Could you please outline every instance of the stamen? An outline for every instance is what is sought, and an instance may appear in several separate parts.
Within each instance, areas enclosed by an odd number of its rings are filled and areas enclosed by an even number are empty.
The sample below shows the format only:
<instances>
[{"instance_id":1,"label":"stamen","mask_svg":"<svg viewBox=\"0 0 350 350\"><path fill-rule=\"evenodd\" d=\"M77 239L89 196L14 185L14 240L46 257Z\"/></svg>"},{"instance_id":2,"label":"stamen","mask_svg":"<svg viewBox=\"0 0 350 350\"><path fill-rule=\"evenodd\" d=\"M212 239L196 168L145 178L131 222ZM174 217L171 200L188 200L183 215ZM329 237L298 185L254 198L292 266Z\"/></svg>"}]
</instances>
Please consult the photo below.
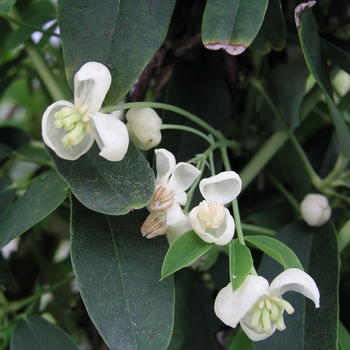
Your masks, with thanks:
<instances>
[{"instance_id":1,"label":"stamen","mask_svg":"<svg viewBox=\"0 0 350 350\"><path fill-rule=\"evenodd\" d=\"M173 203L174 193L172 190L168 191L166 187L161 185L157 185L155 189L154 195L150 204L150 209L153 211L163 211L167 210L171 207Z\"/></svg>"},{"instance_id":2,"label":"stamen","mask_svg":"<svg viewBox=\"0 0 350 350\"><path fill-rule=\"evenodd\" d=\"M224 220L225 216L225 208L221 203L214 201L210 202L206 201L202 201L199 205L199 209L198 216L199 220L203 223L206 228L219 228Z\"/></svg>"},{"instance_id":3,"label":"stamen","mask_svg":"<svg viewBox=\"0 0 350 350\"><path fill-rule=\"evenodd\" d=\"M256 307L253 314L251 322L251 326L252 328L256 328L258 326L262 312L263 311L262 308L258 307Z\"/></svg>"},{"instance_id":4,"label":"stamen","mask_svg":"<svg viewBox=\"0 0 350 350\"><path fill-rule=\"evenodd\" d=\"M73 114L64 118L63 121L64 125L68 127L73 124L81 120L82 118L82 116L80 114L76 113L74 114Z\"/></svg>"},{"instance_id":5,"label":"stamen","mask_svg":"<svg viewBox=\"0 0 350 350\"><path fill-rule=\"evenodd\" d=\"M263 311L262 312L262 320L264 331L267 333L271 331L271 326L270 313L267 307L264 307Z\"/></svg>"},{"instance_id":6,"label":"stamen","mask_svg":"<svg viewBox=\"0 0 350 350\"><path fill-rule=\"evenodd\" d=\"M150 213L141 227L141 232L143 237L151 235L150 239L151 238L161 235L165 234L168 231L169 227L165 225L164 219L165 219L164 215L162 215L162 213L154 211Z\"/></svg>"},{"instance_id":7,"label":"stamen","mask_svg":"<svg viewBox=\"0 0 350 350\"><path fill-rule=\"evenodd\" d=\"M82 132L85 134L85 124L82 122L77 122L75 125L74 129L69 133L69 136L71 140L73 145L75 144L73 142L80 136Z\"/></svg>"}]
</instances>

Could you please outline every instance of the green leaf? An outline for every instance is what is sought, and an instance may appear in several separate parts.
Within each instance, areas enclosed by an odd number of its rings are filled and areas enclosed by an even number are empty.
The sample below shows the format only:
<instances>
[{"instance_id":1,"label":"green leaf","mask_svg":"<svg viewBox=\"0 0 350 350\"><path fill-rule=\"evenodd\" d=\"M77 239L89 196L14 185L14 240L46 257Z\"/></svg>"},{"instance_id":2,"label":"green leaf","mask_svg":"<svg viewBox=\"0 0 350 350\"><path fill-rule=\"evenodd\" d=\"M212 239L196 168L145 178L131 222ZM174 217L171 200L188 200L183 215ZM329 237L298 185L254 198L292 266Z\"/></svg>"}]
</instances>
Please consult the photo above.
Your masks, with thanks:
<instances>
[{"instance_id":1,"label":"green leaf","mask_svg":"<svg viewBox=\"0 0 350 350\"><path fill-rule=\"evenodd\" d=\"M45 0L35 0L30 3L21 16L23 17L21 20L30 26L20 26L9 35L6 41L5 51L14 49L23 44L26 40L30 38L31 34L36 31L35 27L41 29L42 26L48 22L57 18L56 9L54 5L51 1ZM34 25L34 28L30 27Z\"/></svg>"},{"instance_id":2,"label":"green leaf","mask_svg":"<svg viewBox=\"0 0 350 350\"><path fill-rule=\"evenodd\" d=\"M16 1L17 0L0 0L0 15L9 14L9 13L14 5Z\"/></svg>"},{"instance_id":3,"label":"green leaf","mask_svg":"<svg viewBox=\"0 0 350 350\"><path fill-rule=\"evenodd\" d=\"M99 212L110 215L119 215L128 213L130 210L142 208L148 204L153 196L154 188L154 174L148 163L142 155L131 142L128 151L122 161L116 162L111 162L100 156L98 147L95 143L88 152L77 160L73 161L68 161L60 158L49 150L51 156L58 171L68 184L74 194L81 203L90 209Z\"/></svg>"},{"instance_id":4,"label":"green leaf","mask_svg":"<svg viewBox=\"0 0 350 350\"><path fill-rule=\"evenodd\" d=\"M250 272L253 265L253 261L250 250L244 245L240 243L236 240L232 240L230 244L230 277L231 283L235 291L242 284Z\"/></svg>"},{"instance_id":5,"label":"green leaf","mask_svg":"<svg viewBox=\"0 0 350 350\"><path fill-rule=\"evenodd\" d=\"M330 110L333 121L337 134L340 148L346 157L350 157L350 134L346 124L332 97L332 88L328 72L329 70L322 49L321 41L319 37L315 20L311 10L308 7L303 11L296 14L298 32L301 45L306 62L310 71L325 95L326 101Z\"/></svg>"},{"instance_id":6,"label":"green leaf","mask_svg":"<svg viewBox=\"0 0 350 350\"><path fill-rule=\"evenodd\" d=\"M321 298L320 303L320 308L316 309L313 302L298 293L286 293L283 297L292 305L295 310L293 314L284 316L286 328L283 332L276 331L274 335L263 341L254 343L254 350L269 350L274 349L295 350L311 350L318 349L337 350L338 299L338 284L339 274L337 242L334 227L329 223L320 228L313 228L308 226L303 222L294 222L286 226L278 233L276 237L291 248L298 256L307 273L314 279L320 291ZM259 274L271 281L281 272L282 266L264 254L258 271Z\"/></svg>"},{"instance_id":7,"label":"green leaf","mask_svg":"<svg viewBox=\"0 0 350 350\"><path fill-rule=\"evenodd\" d=\"M187 266L209 251L209 249L214 245L211 243L205 243L193 230L187 232L176 239L170 247L166 254L162 268L162 279L181 269L182 268Z\"/></svg>"},{"instance_id":8,"label":"green leaf","mask_svg":"<svg viewBox=\"0 0 350 350\"><path fill-rule=\"evenodd\" d=\"M50 173L46 174L43 174L36 178L23 196L14 201L0 217L0 225L1 229L0 236L0 247L4 246L12 240L25 232L52 212L65 200L69 193L68 186L57 173Z\"/></svg>"},{"instance_id":9,"label":"green leaf","mask_svg":"<svg viewBox=\"0 0 350 350\"><path fill-rule=\"evenodd\" d=\"M11 350L36 350L40 349L51 350L78 350L78 348L68 336L68 335L55 325L46 320L42 317L37 315L29 315L22 318L17 325L11 337Z\"/></svg>"},{"instance_id":10,"label":"green leaf","mask_svg":"<svg viewBox=\"0 0 350 350\"><path fill-rule=\"evenodd\" d=\"M339 350L345 350L349 347L350 343L350 335L345 326L340 322L339 325L338 335L339 341Z\"/></svg>"},{"instance_id":11,"label":"green leaf","mask_svg":"<svg viewBox=\"0 0 350 350\"><path fill-rule=\"evenodd\" d=\"M266 236L262 236L256 235L258 236L250 236L245 238L246 241L270 256L284 267L284 269L297 268L303 270L303 267L295 253L286 245L280 241L274 238Z\"/></svg>"},{"instance_id":12,"label":"green leaf","mask_svg":"<svg viewBox=\"0 0 350 350\"><path fill-rule=\"evenodd\" d=\"M210 49L217 50L222 48L232 55L237 55L245 51L255 38L263 22L264 17L269 0L207 0L202 21L202 41L206 48Z\"/></svg>"},{"instance_id":13,"label":"green leaf","mask_svg":"<svg viewBox=\"0 0 350 350\"><path fill-rule=\"evenodd\" d=\"M73 2L69 0L59 0L58 5L58 19L68 78L72 86L74 74L78 71L83 64L89 61L95 61L103 63L110 69L112 76L112 84L106 99L113 104L123 98L138 78L145 67L164 41L175 5L176 0L154 0L150 1L134 0L102 0L97 2L90 0L78 0Z\"/></svg>"},{"instance_id":14,"label":"green leaf","mask_svg":"<svg viewBox=\"0 0 350 350\"><path fill-rule=\"evenodd\" d=\"M236 349L243 350L253 350L254 348L252 340L249 339L247 335L243 332L241 328L240 328L237 333L232 342L231 342L229 347L228 350L238 350Z\"/></svg>"},{"instance_id":15,"label":"green leaf","mask_svg":"<svg viewBox=\"0 0 350 350\"><path fill-rule=\"evenodd\" d=\"M269 0L268 5L264 19L261 28L256 37L250 46L251 50L261 55L267 54L272 50L279 51L283 50L286 44L287 34L283 11L280 0Z\"/></svg>"},{"instance_id":16,"label":"green leaf","mask_svg":"<svg viewBox=\"0 0 350 350\"><path fill-rule=\"evenodd\" d=\"M127 215L112 217L93 212L80 204L76 199L72 198L72 217L71 250L72 261L81 294L87 310L91 318L102 337L111 350L126 349L166 349L171 337L174 308L174 291L172 278L160 281L160 269L168 244L164 237L149 240L142 237L140 230L141 224L147 215L146 211L135 211Z\"/></svg>"}]
</instances>

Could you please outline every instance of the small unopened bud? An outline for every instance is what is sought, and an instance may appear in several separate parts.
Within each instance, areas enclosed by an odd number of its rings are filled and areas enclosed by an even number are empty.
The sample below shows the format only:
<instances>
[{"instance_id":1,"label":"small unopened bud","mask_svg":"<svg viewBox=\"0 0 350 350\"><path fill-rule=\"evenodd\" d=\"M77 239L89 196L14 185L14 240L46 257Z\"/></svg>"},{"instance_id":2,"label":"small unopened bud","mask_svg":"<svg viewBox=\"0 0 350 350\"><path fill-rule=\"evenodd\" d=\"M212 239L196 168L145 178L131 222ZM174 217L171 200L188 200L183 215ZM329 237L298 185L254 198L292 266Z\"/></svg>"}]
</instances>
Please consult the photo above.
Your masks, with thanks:
<instances>
[{"instance_id":1,"label":"small unopened bud","mask_svg":"<svg viewBox=\"0 0 350 350\"><path fill-rule=\"evenodd\" d=\"M310 226L317 227L321 226L326 223L329 219L331 215L331 209L329 205L328 199L323 195L319 194L307 194L301 203L300 207L302 216L306 223Z\"/></svg>"},{"instance_id":2,"label":"small unopened bud","mask_svg":"<svg viewBox=\"0 0 350 350\"><path fill-rule=\"evenodd\" d=\"M160 128L162 124L162 120L152 108L132 108L126 113L127 127L129 134L130 139L135 143L136 147L142 150L148 150L156 146L160 143L161 139L161 133Z\"/></svg>"}]
</instances>

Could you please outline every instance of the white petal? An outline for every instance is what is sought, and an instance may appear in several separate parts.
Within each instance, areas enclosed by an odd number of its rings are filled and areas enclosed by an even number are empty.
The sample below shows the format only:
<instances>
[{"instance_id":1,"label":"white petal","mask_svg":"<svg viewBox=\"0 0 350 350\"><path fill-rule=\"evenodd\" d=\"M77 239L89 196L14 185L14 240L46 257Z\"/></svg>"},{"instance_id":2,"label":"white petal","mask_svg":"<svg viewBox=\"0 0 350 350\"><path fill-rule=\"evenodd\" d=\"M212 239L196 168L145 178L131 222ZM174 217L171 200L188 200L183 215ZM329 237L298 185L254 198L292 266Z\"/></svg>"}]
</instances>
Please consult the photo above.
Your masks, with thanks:
<instances>
[{"instance_id":1,"label":"white petal","mask_svg":"<svg viewBox=\"0 0 350 350\"><path fill-rule=\"evenodd\" d=\"M172 175L168 183L167 188L172 190L176 193L180 193L186 191L200 174L200 170L194 166L187 163L181 162L177 164L173 170ZM182 204L183 205L186 203Z\"/></svg>"},{"instance_id":2,"label":"white petal","mask_svg":"<svg viewBox=\"0 0 350 350\"><path fill-rule=\"evenodd\" d=\"M97 112L88 116L93 120L94 127L91 128L91 132L99 146L100 150L101 150L100 155L108 160L113 161L119 161L123 159L127 151L129 143L129 138L127 129L124 123L115 117L107 114Z\"/></svg>"},{"instance_id":3,"label":"white petal","mask_svg":"<svg viewBox=\"0 0 350 350\"><path fill-rule=\"evenodd\" d=\"M243 321L241 321L240 324L242 329L246 334L252 341L260 341L265 339L269 337L274 333L276 329L276 325L274 324L270 334L262 333L263 334L258 333L251 328L250 328L248 324L247 324Z\"/></svg>"},{"instance_id":4,"label":"white petal","mask_svg":"<svg viewBox=\"0 0 350 350\"><path fill-rule=\"evenodd\" d=\"M241 190L242 183L240 178L238 174L233 171L225 171L206 179L201 180L199 187L202 194L204 198L208 201L216 201L221 203L226 204L230 202L237 197Z\"/></svg>"},{"instance_id":5,"label":"white petal","mask_svg":"<svg viewBox=\"0 0 350 350\"><path fill-rule=\"evenodd\" d=\"M191 230L193 230L192 229L188 222L184 225L179 227L173 227L175 226L170 227L166 234L165 234L169 244L170 245L179 237L183 235L185 233Z\"/></svg>"},{"instance_id":6,"label":"white petal","mask_svg":"<svg viewBox=\"0 0 350 350\"><path fill-rule=\"evenodd\" d=\"M298 292L302 294L306 297L310 299L314 302L316 307L318 308L320 304L320 294L317 286L314 280L308 274L301 270L296 268L292 268L284 271L275 278L272 282L269 290L271 295L278 296L282 295L288 291L293 291Z\"/></svg>"},{"instance_id":7,"label":"white petal","mask_svg":"<svg viewBox=\"0 0 350 350\"><path fill-rule=\"evenodd\" d=\"M96 112L100 109L111 84L111 75L107 67L100 63L94 62L89 62L84 64L76 74L74 78L74 95L76 105L78 99L81 106L85 106L84 105L88 107L88 113Z\"/></svg>"},{"instance_id":8,"label":"white petal","mask_svg":"<svg viewBox=\"0 0 350 350\"><path fill-rule=\"evenodd\" d=\"M208 243L214 243L218 245L225 245L229 243L234 236L235 226L234 220L228 209L225 208L225 220L218 229L213 229L209 230L208 228L203 229L198 218L199 206L193 208L189 214L189 220L191 225L193 229L202 240Z\"/></svg>"},{"instance_id":9,"label":"white petal","mask_svg":"<svg viewBox=\"0 0 350 350\"><path fill-rule=\"evenodd\" d=\"M166 225L172 227L170 226L179 227L184 226L188 221L188 217L186 216L178 203L174 201L171 207L167 210L167 214Z\"/></svg>"},{"instance_id":10,"label":"white petal","mask_svg":"<svg viewBox=\"0 0 350 350\"><path fill-rule=\"evenodd\" d=\"M70 160L74 160L78 159L81 155L85 154L91 147L94 141L91 135L87 134L81 143L76 146L72 146L71 148L67 148L62 144L62 139L67 133L63 127L59 129L54 126L54 114L59 111L64 107L71 107L76 108L71 102L61 100L54 103L49 106L46 110L43 115L42 122L42 136L44 141L46 145L54 151L60 158Z\"/></svg>"},{"instance_id":11,"label":"white petal","mask_svg":"<svg viewBox=\"0 0 350 350\"><path fill-rule=\"evenodd\" d=\"M218 318L225 324L235 328L240 321L261 297L265 296L268 291L268 287L269 285L266 279L260 276L255 276L249 275L243 283L237 290L233 292L231 282L219 292L215 300L214 306L214 310Z\"/></svg>"},{"instance_id":12,"label":"white petal","mask_svg":"<svg viewBox=\"0 0 350 350\"><path fill-rule=\"evenodd\" d=\"M174 155L170 152L165 149L157 149L156 151L155 149L156 159L156 167L157 173L156 180L156 184L165 185L166 185L169 177L173 170L175 166L176 162Z\"/></svg>"}]
</instances>

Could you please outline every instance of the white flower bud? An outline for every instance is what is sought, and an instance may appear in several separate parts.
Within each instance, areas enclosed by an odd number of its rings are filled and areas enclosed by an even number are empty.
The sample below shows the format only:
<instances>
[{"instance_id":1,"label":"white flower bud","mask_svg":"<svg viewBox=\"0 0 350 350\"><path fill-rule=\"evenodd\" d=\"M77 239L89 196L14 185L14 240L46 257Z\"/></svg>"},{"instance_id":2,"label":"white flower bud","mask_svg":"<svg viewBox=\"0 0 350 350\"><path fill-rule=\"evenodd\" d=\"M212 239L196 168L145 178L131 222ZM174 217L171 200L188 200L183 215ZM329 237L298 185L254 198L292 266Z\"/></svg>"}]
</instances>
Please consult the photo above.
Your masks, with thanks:
<instances>
[{"instance_id":1,"label":"white flower bud","mask_svg":"<svg viewBox=\"0 0 350 350\"><path fill-rule=\"evenodd\" d=\"M136 147L142 150L148 150L156 146L160 143L161 139L161 135L160 128L162 124L162 120L152 108L131 108L126 114L127 124L126 124L129 134L130 139L135 143Z\"/></svg>"},{"instance_id":2,"label":"white flower bud","mask_svg":"<svg viewBox=\"0 0 350 350\"><path fill-rule=\"evenodd\" d=\"M328 199L323 195L319 194L307 194L301 203L300 207L301 211L301 214L303 218L309 226L317 227L321 226L326 223L329 219L331 215L331 209L329 205Z\"/></svg>"}]
</instances>

